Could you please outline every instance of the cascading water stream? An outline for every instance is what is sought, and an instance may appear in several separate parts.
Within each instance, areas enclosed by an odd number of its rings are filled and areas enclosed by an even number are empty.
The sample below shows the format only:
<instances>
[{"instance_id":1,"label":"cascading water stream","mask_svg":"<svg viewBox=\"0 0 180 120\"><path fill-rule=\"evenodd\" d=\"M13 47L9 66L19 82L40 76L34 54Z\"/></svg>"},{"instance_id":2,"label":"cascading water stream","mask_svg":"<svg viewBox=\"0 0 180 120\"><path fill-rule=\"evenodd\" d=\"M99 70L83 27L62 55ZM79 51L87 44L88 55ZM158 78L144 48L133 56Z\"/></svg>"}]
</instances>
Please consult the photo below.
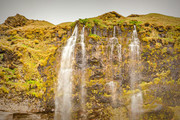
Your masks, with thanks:
<instances>
[{"instance_id":1,"label":"cascading water stream","mask_svg":"<svg viewBox=\"0 0 180 120\"><path fill-rule=\"evenodd\" d=\"M117 48L119 63L121 59L121 44L119 44L118 39L116 36L116 26L114 26L113 37L111 38L110 39L111 50L110 55L111 62L112 62L113 58L114 52L113 54L114 51L115 46ZM113 81L109 81L111 82L107 83L111 90L112 100L112 104L115 105L116 105L117 101L117 95L116 91L117 87L116 83ZM113 65L112 68L112 73L114 73L113 70ZM112 74L112 78L113 80L113 76ZM112 64L114 63L112 63L110 63Z\"/></svg>"},{"instance_id":2,"label":"cascading water stream","mask_svg":"<svg viewBox=\"0 0 180 120\"><path fill-rule=\"evenodd\" d=\"M74 50L77 38L78 33L78 29L77 25L76 25L73 32L72 36L67 40L67 43L62 52L61 59L60 64L61 62L61 66L58 75L58 86L55 101L55 120L70 120L71 118L71 110L72 106L71 102L72 96L72 78L73 66L74 54Z\"/></svg>"},{"instance_id":3,"label":"cascading water stream","mask_svg":"<svg viewBox=\"0 0 180 120\"><path fill-rule=\"evenodd\" d=\"M84 31L85 27L83 25L83 28L81 32L81 41L82 55L82 61L81 68L82 72L81 83L81 100L82 110L85 111L85 97L86 93L85 84L86 86L85 81L85 69L86 61L85 57L86 53L85 47L84 36Z\"/></svg>"},{"instance_id":4,"label":"cascading water stream","mask_svg":"<svg viewBox=\"0 0 180 120\"><path fill-rule=\"evenodd\" d=\"M134 24L134 28L132 38L131 44L129 45L130 49L130 78L131 86L131 90L133 90L137 89L137 85L140 79L140 72L137 72L140 65L140 44L137 33L136 27ZM131 119L134 120L138 120L140 116L140 115L142 112L142 108L143 102L142 93L141 91L137 93L134 93L131 98L131 114L132 112Z\"/></svg>"}]
</instances>

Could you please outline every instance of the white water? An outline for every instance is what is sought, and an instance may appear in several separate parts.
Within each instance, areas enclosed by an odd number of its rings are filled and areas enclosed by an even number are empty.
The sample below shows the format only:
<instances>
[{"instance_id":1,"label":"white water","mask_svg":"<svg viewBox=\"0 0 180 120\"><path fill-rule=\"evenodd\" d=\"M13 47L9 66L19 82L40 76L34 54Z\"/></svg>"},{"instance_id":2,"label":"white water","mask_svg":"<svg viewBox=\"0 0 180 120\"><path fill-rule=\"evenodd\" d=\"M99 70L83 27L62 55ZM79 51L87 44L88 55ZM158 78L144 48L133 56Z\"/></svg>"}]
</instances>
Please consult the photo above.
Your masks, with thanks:
<instances>
[{"instance_id":1,"label":"white water","mask_svg":"<svg viewBox=\"0 0 180 120\"><path fill-rule=\"evenodd\" d=\"M111 54L111 60L112 58L115 45L116 47L117 45L118 51L118 56L120 59L121 55L121 46L118 41L118 37L117 39L115 32L116 34L116 26L114 26L113 36L114 37L110 38L111 52L110 56Z\"/></svg>"},{"instance_id":2,"label":"white water","mask_svg":"<svg viewBox=\"0 0 180 120\"><path fill-rule=\"evenodd\" d=\"M116 83L112 81L108 82L107 84L109 87L111 91L112 104L115 105L116 105L117 101L116 102L117 98L116 91L117 87Z\"/></svg>"},{"instance_id":3,"label":"white water","mask_svg":"<svg viewBox=\"0 0 180 120\"><path fill-rule=\"evenodd\" d=\"M131 86L131 90L133 90L137 89L138 83L138 82L140 79L140 73L138 72L137 71L139 67L140 63L139 65L140 59L140 44L137 33L136 27L134 24L134 28L132 38L131 44L129 45L130 49L130 78ZM133 94L131 98L131 114L132 112L131 119L134 120L138 120L142 111L143 99L141 90L140 92L136 93Z\"/></svg>"},{"instance_id":4,"label":"white water","mask_svg":"<svg viewBox=\"0 0 180 120\"><path fill-rule=\"evenodd\" d=\"M121 60L121 44L119 44L118 39L116 36L116 26L114 26L113 36L114 37L110 38L110 43L111 47L110 45L111 49L110 55L111 63L112 61L114 53L113 54L115 46L117 48L119 63ZM117 99L117 91L116 93L117 86L115 82L111 81L108 83L107 83L109 86L111 90L112 102L113 105L116 105L117 101L116 103ZM112 64L112 73L113 71L113 63L110 64ZM113 76L112 74L112 78L113 80Z\"/></svg>"},{"instance_id":5,"label":"white water","mask_svg":"<svg viewBox=\"0 0 180 120\"><path fill-rule=\"evenodd\" d=\"M81 101L82 109L85 113L85 98L86 92L85 85L86 87L85 80L85 69L86 61L85 57L86 53L84 39L84 31L85 27L84 26L81 32L81 41L82 55L82 64L81 68L82 70L81 85Z\"/></svg>"},{"instance_id":6,"label":"white water","mask_svg":"<svg viewBox=\"0 0 180 120\"><path fill-rule=\"evenodd\" d=\"M131 104L132 118L134 120L138 120L140 116L143 111L142 110L143 100L142 93L140 90L140 92L133 94L131 98Z\"/></svg>"},{"instance_id":7,"label":"white water","mask_svg":"<svg viewBox=\"0 0 180 120\"><path fill-rule=\"evenodd\" d=\"M62 52L61 61L60 60L61 66L58 75L58 87L55 102L55 120L70 120L71 118L71 110L72 106L71 102L72 94L72 78L73 66L74 54L74 50L77 38L78 33L78 29L77 24L76 26L71 37L67 40L67 43Z\"/></svg>"}]
</instances>

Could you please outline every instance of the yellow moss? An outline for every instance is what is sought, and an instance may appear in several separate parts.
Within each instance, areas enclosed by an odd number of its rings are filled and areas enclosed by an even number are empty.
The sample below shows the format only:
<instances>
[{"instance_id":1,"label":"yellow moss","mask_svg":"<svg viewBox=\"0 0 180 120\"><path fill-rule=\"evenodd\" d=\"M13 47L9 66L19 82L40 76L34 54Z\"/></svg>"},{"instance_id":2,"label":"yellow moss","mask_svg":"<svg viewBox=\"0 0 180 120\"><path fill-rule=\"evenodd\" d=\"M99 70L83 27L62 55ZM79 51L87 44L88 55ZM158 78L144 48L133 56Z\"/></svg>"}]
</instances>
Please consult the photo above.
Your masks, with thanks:
<instances>
[{"instance_id":1,"label":"yellow moss","mask_svg":"<svg viewBox=\"0 0 180 120\"><path fill-rule=\"evenodd\" d=\"M3 91L5 93L9 93L9 89L5 86L3 84L0 88L0 91Z\"/></svg>"},{"instance_id":2,"label":"yellow moss","mask_svg":"<svg viewBox=\"0 0 180 120\"><path fill-rule=\"evenodd\" d=\"M162 47L161 43L156 43L155 48L158 49Z\"/></svg>"},{"instance_id":3,"label":"yellow moss","mask_svg":"<svg viewBox=\"0 0 180 120\"><path fill-rule=\"evenodd\" d=\"M161 80L162 79L156 78L155 78L153 82L156 84L159 84Z\"/></svg>"},{"instance_id":4,"label":"yellow moss","mask_svg":"<svg viewBox=\"0 0 180 120\"><path fill-rule=\"evenodd\" d=\"M39 44L39 40L34 40L35 45L36 44Z\"/></svg>"},{"instance_id":5,"label":"yellow moss","mask_svg":"<svg viewBox=\"0 0 180 120\"><path fill-rule=\"evenodd\" d=\"M154 83L152 82L142 82L140 85L141 89L144 90L148 89L148 87L149 87Z\"/></svg>"}]
</instances>

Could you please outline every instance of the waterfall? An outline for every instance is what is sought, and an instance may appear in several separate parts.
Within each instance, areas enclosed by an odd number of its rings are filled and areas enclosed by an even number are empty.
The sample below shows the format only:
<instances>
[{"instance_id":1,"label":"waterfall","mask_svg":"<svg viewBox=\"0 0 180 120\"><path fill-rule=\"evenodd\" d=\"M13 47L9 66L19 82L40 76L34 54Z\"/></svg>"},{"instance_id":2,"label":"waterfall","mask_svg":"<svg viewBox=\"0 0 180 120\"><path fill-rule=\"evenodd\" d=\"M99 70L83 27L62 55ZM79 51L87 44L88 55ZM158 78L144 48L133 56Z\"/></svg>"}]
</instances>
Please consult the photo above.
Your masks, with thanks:
<instances>
[{"instance_id":1,"label":"waterfall","mask_svg":"<svg viewBox=\"0 0 180 120\"><path fill-rule=\"evenodd\" d=\"M113 36L114 37L110 38L110 49L111 47L110 56L112 68L112 73L114 73L113 68L114 70L113 64L112 60L113 62L114 48L116 48L117 49L119 62L121 61L121 44L119 44L118 39L116 36L116 26L114 26ZM112 81L111 81L107 83L110 88L111 92L112 100L112 104L115 105L116 105L117 101L117 91L116 93L117 86L116 82ZM111 79L113 80L113 74Z\"/></svg>"},{"instance_id":2,"label":"waterfall","mask_svg":"<svg viewBox=\"0 0 180 120\"><path fill-rule=\"evenodd\" d=\"M115 37L116 30L116 26L114 26L113 37Z\"/></svg>"},{"instance_id":3,"label":"waterfall","mask_svg":"<svg viewBox=\"0 0 180 120\"><path fill-rule=\"evenodd\" d=\"M117 101L116 103L117 97L116 92L117 86L115 82L111 81L106 84L109 86L109 87L111 91L112 105L116 105Z\"/></svg>"},{"instance_id":4,"label":"waterfall","mask_svg":"<svg viewBox=\"0 0 180 120\"><path fill-rule=\"evenodd\" d=\"M83 111L85 112L85 97L86 93L85 84L86 86L85 81L85 69L86 61L85 57L86 53L84 39L84 31L85 27L83 25L83 28L81 32L81 41L82 55L82 64L81 68L82 70L81 85L81 103Z\"/></svg>"},{"instance_id":5,"label":"waterfall","mask_svg":"<svg viewBox=\"0 0 180 120\"><path fill-rule=\"evenodd\" d=\"M139 80L140 80L140 72L137 72L140 65L140 44L137 33L136 27L134 24L134 29L133 31L131 44L129 45L130 49L130 78L131 86L131 90L133 90L137 89ZM142 92L141 91L137 93L134 93L131 98L131 110L132 114L131 116L132 120L138 120L142 111L143 100L142 96Z\"/></svg>"},{"instance_id":6,"label":"waterfall","mask_svg":"<svg viewBox=\"0 0 180 120\"><path fill-rule=\"evenodd\" d=\"M57 92L55 100L55 120L70 120L71 118L71 110L72 106L71 102L72 94L72 78L73 66L74 54L74 50L77 38L78 33L78 29L77 25L76 25L72 35L67 41L67 43L62 52L61 59L60 64L61 62L61 66L58 75L58 85Z\"/></svg>"}]
</instances>

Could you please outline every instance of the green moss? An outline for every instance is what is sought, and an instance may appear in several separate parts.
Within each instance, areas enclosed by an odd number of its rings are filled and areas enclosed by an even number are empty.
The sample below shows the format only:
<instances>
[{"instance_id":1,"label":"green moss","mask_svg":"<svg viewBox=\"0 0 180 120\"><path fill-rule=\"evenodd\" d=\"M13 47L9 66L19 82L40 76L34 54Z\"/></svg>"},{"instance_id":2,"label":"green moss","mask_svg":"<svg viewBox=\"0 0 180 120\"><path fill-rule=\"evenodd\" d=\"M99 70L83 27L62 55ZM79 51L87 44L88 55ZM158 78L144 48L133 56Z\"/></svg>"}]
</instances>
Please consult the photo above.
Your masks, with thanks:
<instances>
[{"instance_id":1,"label":"green moss","mask_svg":"<svg viewBox=\"0 0 180 120\"><path fill-rule=\"evenodd\" d=\"M3 54L0 54L0 60L4 59L3 58Z\"/></svg>"},{"instance_id":2,"label":"green moss","mask_svg":"<svg viewBox=\"0 0 180 120\"><path fill-rule=\"evenodd\" d=\"M133 25L139 25L143 23L140 21L132 20L128 22Z\"/></svg>"},{"instance_id":3,"label":"green moss","mask_svg":"<svg viewBox=\"0 0 180 120\"><path fill-rule=\"evenodd\" d=\"M79 19L79 22L84 25L87 25L85 24L89 21L86 17L85 19Z\"/></svg>"},{"instance_id":4,"label":"green moss","mask_svg":"<svg viewBox=\"0 0 180 120\"><path fill-rule=\"evenodd\" d=\"M97 41L98 41L102 38L101 37L95 34L89 34L89 36L87 36Z\"/></svg>"}]
</instances>

